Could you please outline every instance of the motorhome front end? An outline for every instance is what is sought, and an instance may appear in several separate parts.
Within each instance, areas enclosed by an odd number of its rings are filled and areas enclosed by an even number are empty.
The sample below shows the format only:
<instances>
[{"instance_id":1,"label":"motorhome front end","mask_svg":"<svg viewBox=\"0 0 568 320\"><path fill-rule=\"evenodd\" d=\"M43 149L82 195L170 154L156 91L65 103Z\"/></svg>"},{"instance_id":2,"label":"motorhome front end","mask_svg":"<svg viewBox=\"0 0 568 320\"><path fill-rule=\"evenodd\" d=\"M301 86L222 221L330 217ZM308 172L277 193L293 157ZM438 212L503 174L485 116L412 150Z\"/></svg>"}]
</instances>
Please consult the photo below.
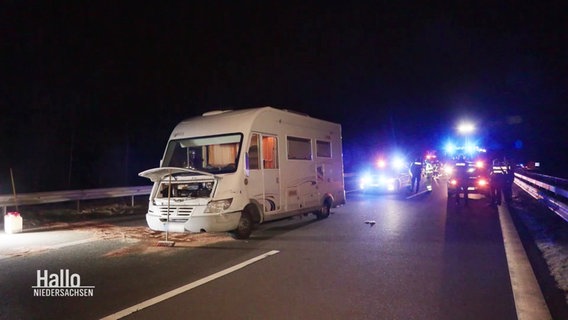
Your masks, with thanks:
<instances>
[{"instance_id":1,"label":"motorhome front end","mask_svg":"<svg viewBox=\"0 0 568 320\"><path fill-rule=\"evenodd\" d=\"M236 238L248 238L254 224L299 214L314 213L319 219L328 217L331 207L345 203L340 125L291 112L268 107L243 110L212 112L181 122L172 132L159 168L151 169L139 174L154 181L146 217L149 227L154 230L180 232L232 232Z\"/></svg>"}]
</instances>

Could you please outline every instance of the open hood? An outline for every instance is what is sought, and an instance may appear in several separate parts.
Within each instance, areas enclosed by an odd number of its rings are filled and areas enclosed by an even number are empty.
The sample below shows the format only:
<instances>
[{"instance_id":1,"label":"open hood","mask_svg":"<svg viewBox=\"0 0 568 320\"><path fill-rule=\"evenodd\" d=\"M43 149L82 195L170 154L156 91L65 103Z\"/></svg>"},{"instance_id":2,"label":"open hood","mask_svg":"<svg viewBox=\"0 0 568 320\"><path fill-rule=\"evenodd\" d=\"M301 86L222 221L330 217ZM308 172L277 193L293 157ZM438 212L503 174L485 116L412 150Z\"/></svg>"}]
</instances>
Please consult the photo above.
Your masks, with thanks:
<instances>
[{"instance_id":1,"label":"open hood","mask_svg":"<svg viewBox=\"0 0 568 320\"><path fill-rule=\"evenodd\" d=\"M149 169L139 173L138 175L149 179L153 182L157 182L161 180L169 175L173 175L181 173L190 173L210 176L218 179L219 177L211 173L206 172L193 169L176 167L160 167L158 168Z\"/></svg>"}]
</instances>

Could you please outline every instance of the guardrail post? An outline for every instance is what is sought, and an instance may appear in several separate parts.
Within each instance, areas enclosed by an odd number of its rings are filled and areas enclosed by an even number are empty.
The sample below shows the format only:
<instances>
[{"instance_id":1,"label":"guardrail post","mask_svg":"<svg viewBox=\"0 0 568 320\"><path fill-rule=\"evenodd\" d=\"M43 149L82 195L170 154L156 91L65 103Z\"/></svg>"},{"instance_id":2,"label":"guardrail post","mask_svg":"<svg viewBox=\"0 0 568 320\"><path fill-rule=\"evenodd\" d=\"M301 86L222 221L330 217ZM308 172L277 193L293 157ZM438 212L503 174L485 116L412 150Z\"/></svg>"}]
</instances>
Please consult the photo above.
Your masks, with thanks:
<instances>
[{"instance_id":1,"label":"guardrail post","mask_svg":"<svg viewBox=\"0 0 568 320\"><path fill-rule=\"evenodd\" d=\"M1 206L1 210L0 214L1 214L3 221L2 219L2 223L6 224L5 218L6 220L6 214L7 210L6 206Z\"/></svg>"},{"instance_id":2,"label":"guardrail post","mask_svg":"<svg viewBox=\"0 0 568 320\"><path fill-rule=\"evenodd\" d=\"M80 213L80 200L77 200L76 204L77 204L76 208L77 206L77 213Z\"/></svg>"},{"instance_id":3,"label":"guardrail post","mask_svg":"<svg viewBox=\"0 0 568 320\"><path fill-rule=\"evenodd\" d=\"M134 207L134 197L136 196L132 195L131 198L131 207Z\"/></svg>"}]
</instances>

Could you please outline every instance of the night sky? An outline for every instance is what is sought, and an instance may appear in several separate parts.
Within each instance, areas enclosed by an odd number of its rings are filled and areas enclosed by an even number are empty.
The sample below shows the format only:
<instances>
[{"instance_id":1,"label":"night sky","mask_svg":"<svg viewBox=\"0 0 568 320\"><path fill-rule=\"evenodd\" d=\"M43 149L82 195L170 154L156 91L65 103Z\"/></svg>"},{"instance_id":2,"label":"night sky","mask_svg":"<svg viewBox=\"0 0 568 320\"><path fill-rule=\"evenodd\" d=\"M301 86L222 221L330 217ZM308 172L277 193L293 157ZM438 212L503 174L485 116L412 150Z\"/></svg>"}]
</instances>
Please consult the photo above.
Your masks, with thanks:
<instances>
[{"instance_id":1,"label":"night sky","mask_svg":"<svg viewBox=\"0 0 568 320\"><path fill-rule=\"evenodd\" d=\"M476 123L479 142L491 150L523 161L540 160L548 171L558 174L568 162L567 142L568 1L458 1L454 4L387 1L383 4L287 1L157 1L142 7L143 1L3 1L0 5L1 68L0 72L0 193L10 193L10 167L14 172L18 192L30 192L149 184L136 173L157 166L170 132L179 121L212 110L271 106L294 110L342 124L346 169L356 168L357 161L382 150L404 150L408 155L441 147L456 131L457 122L466 118Z\"/></svg>"}]
</instances>

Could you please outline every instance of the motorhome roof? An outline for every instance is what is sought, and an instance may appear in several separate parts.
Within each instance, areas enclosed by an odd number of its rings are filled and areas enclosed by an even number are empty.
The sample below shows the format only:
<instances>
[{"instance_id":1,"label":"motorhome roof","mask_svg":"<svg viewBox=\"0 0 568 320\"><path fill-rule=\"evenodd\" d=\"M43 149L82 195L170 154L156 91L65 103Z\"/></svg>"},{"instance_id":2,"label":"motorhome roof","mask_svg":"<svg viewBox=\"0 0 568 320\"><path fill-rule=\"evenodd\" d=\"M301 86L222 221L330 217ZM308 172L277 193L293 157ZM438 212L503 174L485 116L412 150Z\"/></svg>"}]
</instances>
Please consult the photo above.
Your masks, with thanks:
<instances>
[{"instance_id":1,"label":"motorhome roof","mask_svg":"<svg viewBox=\"0 0 568 320\"><path fill-rule=\"evenodd\" d=\"M199 136L216 135L224 133L245 132L249 131L253 123L262 113L271 112L277 117L299 117L296 119L311 119L307 121L325 121L314 118L312 118L307 115L287 110L279 109L268 106L264 107L235 110L218 110L205 113L201 116L190 118L179 123L172 132L171 139L177 139L190 136Z\"/></svg>"},{"instance_id":2,"label":"motorhome roof","mask_svg":"<svg viewBox=\"0 0 568 320\"><path fill-rule=\"evenodd\" d=\"M202 114L203 117L208 116L218 115L231 112L235 112L244 111L244 112L254 110L261 110L268 109L277 110L294 114L307 117L311 117L309 115L305 113L287 109L281 109L269 106L264 106L266 107L250 108L237 110L231 109L227 109L213 110L206 112ZM191 119L186 119L189 120L194 118L189 118Z\"/></svg>"},{"instance_id":3,"label":"motorhome roof","mask_svg":"<svg viewBox=\"0 0 568 320\"><path fill-rule=\"evenodd\" d=\"M281 109L269 106L265 106L265 107L252 108L240 109L241 110L227 109L213 110L206 112L202 114L203 117L217 115L232 112L245 111L243 112L254 110L259 110L270 109L277 110L290 113L307 117L309 117L309 115L305 113L287 109ZM192 119L194 118L189 118Z\"/></svg>"}]
</instances>

